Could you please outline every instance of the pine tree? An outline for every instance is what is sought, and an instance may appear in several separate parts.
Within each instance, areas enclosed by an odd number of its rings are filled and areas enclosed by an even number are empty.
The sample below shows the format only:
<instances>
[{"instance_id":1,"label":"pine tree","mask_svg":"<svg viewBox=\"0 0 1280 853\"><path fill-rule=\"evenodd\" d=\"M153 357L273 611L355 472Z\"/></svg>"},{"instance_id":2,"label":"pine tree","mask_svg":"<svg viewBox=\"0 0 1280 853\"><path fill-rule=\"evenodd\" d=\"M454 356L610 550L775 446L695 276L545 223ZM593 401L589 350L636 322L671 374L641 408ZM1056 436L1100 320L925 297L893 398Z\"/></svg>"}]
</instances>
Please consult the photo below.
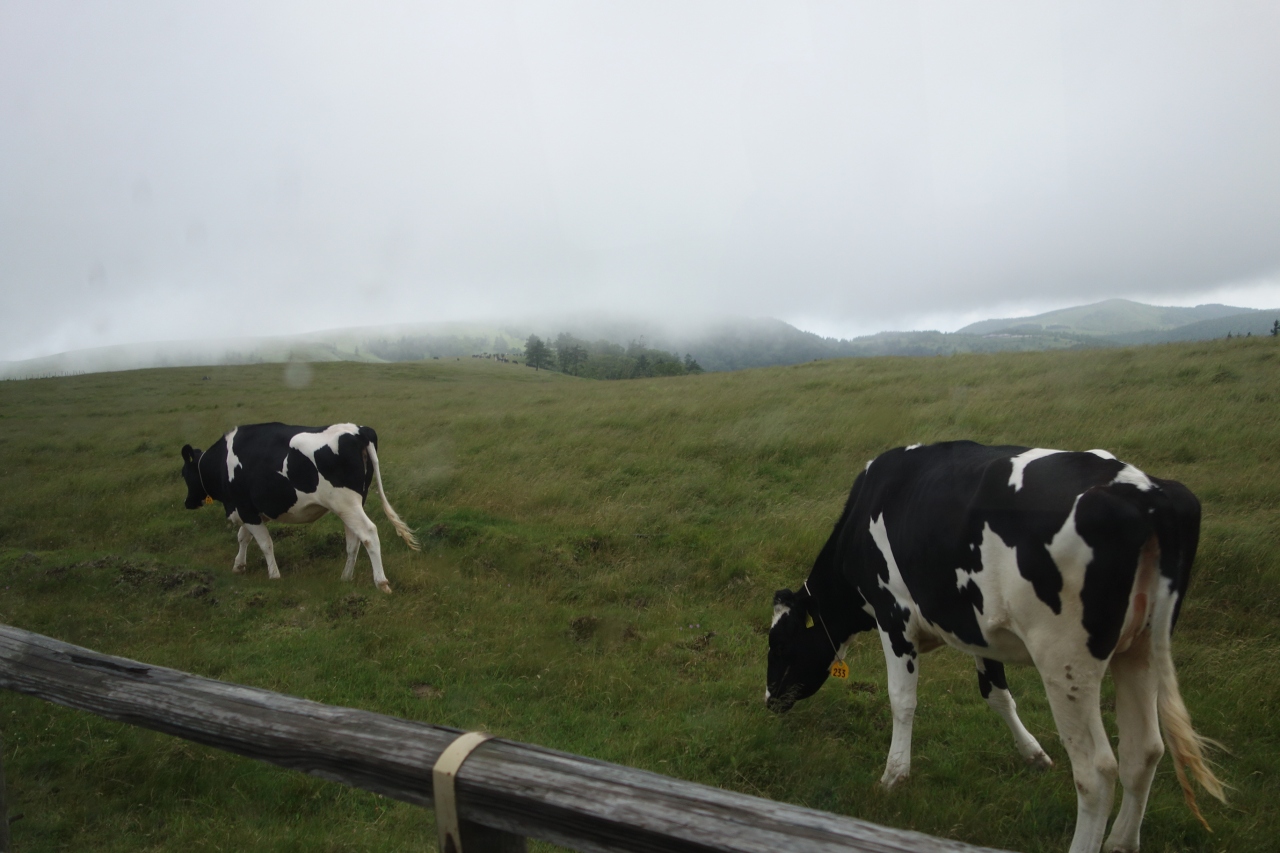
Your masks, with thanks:
<instances>
[{"instance_id":1,"label":"pine tree","mask_svg":"<svg viewBox=\"0 0 1280 853\"><path fill-rule=\"evenodd\" d=\"M551 359L551 349L537 336L531 334L525 344L526 363L537 370L549 366Z\"/></svg>"}]
</instances>

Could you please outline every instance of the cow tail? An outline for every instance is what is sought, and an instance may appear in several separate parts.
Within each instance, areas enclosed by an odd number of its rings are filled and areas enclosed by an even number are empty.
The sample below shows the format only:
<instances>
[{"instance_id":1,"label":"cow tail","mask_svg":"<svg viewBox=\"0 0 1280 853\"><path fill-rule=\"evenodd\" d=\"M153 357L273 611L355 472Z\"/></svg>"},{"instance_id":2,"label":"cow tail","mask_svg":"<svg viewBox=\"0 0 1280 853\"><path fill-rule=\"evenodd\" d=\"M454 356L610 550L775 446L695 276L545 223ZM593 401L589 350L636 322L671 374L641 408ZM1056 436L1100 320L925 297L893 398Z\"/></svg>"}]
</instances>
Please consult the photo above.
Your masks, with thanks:
<instances>
[{"instance_id":1,"label":"cow tail","mask_svg":"<svg viewBox=\"0 0 1280 853\"><path fill-rule=\"evenodd\" d=\"M1196 732L1180 693L1172 659L1170 637L1167 627L1177 595L1163 590L1157 605L1153 629L1153 655L1158 684L1158 710L1166 743L1172 756L1175 772L1188 806L1206 829L1211 829L1197 806L1194 790L1188 777L1188 770L1198 783L1214 797L1225 803L1224 784L1213 774L1205 755L1211 747L1222 748L1220 744ZM1161 614L1163 608L1167 613Z\"/></svg>"},{"instance_id":2,"label":"cow tail","mask_svg":"<svg viewBox=\"0 0 1280 853\"><path fill-rule=\"evenodd\" d=\"M420 550L420 545L413 532L394 510L386 497L381 477L376 448L376 441L372 441L367 444L365 449L369 459L384 513L394 526L397 533L412 550Z\"/></svg>"},{"instance_id":3,"label":"cow tail","mask_svg":"<svg viewBox=\"0 0 1280 853\"><path fill-rule=\"evenodd\" d=\"M1159 716L1165 740L1173 760L1175 772L1188 806L1207 831L1211 829L1199 809L1188 773L1211 795L1225 803L1225 786L1214 774L1206 757L1211 748L1223 749L1221 744L1196 732L1180 693L1172 656L1171 639L1179 603L1187 587L1198 536L1199 509L1196 505L1194 519L1184 518L1181 525L1176 522L1161 524L1158 532L1161 548L1162 575L1157 592L1151 627L1152 661L1157 680Z\"/></svg>"}]
</instances>

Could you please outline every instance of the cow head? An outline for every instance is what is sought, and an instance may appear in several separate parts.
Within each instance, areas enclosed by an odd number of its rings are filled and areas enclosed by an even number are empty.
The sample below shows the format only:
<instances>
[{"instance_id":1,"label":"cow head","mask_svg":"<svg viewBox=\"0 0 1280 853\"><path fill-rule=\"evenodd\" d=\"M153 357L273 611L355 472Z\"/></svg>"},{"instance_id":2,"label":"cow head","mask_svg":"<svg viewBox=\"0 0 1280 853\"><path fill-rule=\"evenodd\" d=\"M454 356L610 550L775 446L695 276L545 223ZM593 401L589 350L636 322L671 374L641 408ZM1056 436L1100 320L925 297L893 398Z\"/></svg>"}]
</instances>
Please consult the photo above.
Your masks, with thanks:
<instances>
[{"instance_id":1,"label":"cow head","mask_svg":"<svg viewBox=\"0 0 1280 853\"><path fill-rule=\"evenodd\" d=\"M189 509L198 509L206 503L207 493L201 481L201 477L197 467L202 454L200 449L193 448L189 445L184 445L181 452L184 463L182 470L182 475L188 489L188 493L184 506Z\"/></svg>"},{"instance_id":2,"label":"cow head","mask_svg":"<svg viewBox=\"0 0 1280 853\"><path fill-rule=\"evenodd\" d=\"M766 703L769 709L779 713L788 711L796 701L813 695L828 677L834 653L831 642L823 632L814 625L809 613L810 597L805 591L797 593L785 589L776 591L773 602L773 623L769 635Z\"/></svg>"}]
</instances>

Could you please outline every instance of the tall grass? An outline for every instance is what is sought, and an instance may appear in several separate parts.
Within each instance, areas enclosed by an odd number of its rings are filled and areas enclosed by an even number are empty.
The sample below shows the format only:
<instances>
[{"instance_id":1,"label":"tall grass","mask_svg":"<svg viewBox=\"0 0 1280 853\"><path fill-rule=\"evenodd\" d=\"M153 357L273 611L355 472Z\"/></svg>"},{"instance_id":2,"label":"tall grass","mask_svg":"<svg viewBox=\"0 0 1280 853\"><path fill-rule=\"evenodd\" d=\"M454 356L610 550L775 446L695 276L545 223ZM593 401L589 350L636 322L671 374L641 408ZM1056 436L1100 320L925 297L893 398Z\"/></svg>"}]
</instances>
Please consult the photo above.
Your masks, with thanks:
<instances>
[{"instance_id":1,"label":"tall grass","mask_svg":"<svg viewBox=\"0 0 1280 853\"><path fill-rule=\"evenodd\" d=\"M1215 834L1207 835L1184 806L1167 758L1159 770L1143 834L1144 851L1272 850L1279 835L1277 763L1280 487L1280 346L1268 338L1139 349L831 361L735 373L602 383L476 359L389 365L317 364L309 387L290 388L279 365L156 370L0 383L0 620L107 652L328 702L503 735L694 780L982 844L1026 851L1066 849L1076 818L1069 768L1034 669L1009 671L1024 720L1057 762L1046 774L1023 768L1006 730L979 698L970 659L945 650L923 659L912 780L888 795L875 788L888 748L890 721L879 642L868 636L854 646L849 683L834 681L783 718L765 712L762 697L770 593L803 579L865 460L894 445L958 438L1077 449L1104 447L1156 475L1185 481L1206 506L1202 548L1174 647L1185 696L1199 731L1228 745L1219 774L1234 786L1229 807L1202 802ZM386 850L430 847L430 812L14 695L0 695L0 719L16 850ZM218 508L183 510L179 447L206 446L232 425L271 420L317 425L350 420L375 427L390 500L427 544L420 555L406 550L371 503L394 596L377 593L362 555L354 585L341 583L342 526L330 516L306 528L274 527L283 580L271 583L253 547L247 576L230 574L235 541Z\"/></svg>"}]
</instances>

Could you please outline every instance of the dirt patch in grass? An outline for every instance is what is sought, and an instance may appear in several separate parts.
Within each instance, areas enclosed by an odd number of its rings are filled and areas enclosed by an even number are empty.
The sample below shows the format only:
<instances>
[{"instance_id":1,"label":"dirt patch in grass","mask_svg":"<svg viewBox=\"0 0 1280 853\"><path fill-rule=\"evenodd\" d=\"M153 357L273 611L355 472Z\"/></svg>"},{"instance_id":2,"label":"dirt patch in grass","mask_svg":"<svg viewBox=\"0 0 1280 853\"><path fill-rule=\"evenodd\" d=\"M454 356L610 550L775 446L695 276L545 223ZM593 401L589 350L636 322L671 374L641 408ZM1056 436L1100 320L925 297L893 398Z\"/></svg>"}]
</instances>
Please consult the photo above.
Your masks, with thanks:
<instances>
[{"instance_id":1,"label":"dirt patch in grass","mask_svg":"<svg viewBox=\"0 0 1280 853\"><path fill-rule=\"evenodd\" d=\"M151 590L169 594L172 598L193 598L212 605L219 602L213 594L214 576L206 571L175 569L151 561L131 560L114 554L100 558L75 564L69 569L86 570L115 570L117 587L136 593Z\"/></svg>"},{"instance_id":2,"label":"dirt patch in grass","mask_svg":"<svg viewBox=\"0 0 1280 853\"><path fill-rule=\"evenodd\" d=\"M330 620L337 621L345 618L357 619L363 616L367 609L369 601L366 596L353 593L329 604L327 615Z\"/></svg>"},{"instance_id":3,"label":"dirt patch in grass","mask_svg":"<svg viewBox=\"0 0 1280 853\"><path fill-rule=\"evenodd\" d=\"M346 537L344 532L331 532L322 536L309 538L304 549L309 557L320 558L338 554L346 554Z\"/></svg>"},{"instance_id":4,"label":"dirt patch in grass","mask_svg":"<svg viewBox=\"0 0 1280 853\"><path fill-rule=\"evenodd\" d=\"M685 642L683 647L696 651L704 651L710 647L712 639L716 636L716 632L709 631L705 633Z\"/></svg>"},{"instance_id":5,"label":"dirt patch in grass","mask_svg":"<svg viewBox=\"0 0 1280 853\"><path fill-rule=\"evenodd\" d=\"M594 637L600 626L601 619L592 615L582 615L571 618L569 625L569 634L575 641L585 642Z\"/></svg>"}]
</instances>

